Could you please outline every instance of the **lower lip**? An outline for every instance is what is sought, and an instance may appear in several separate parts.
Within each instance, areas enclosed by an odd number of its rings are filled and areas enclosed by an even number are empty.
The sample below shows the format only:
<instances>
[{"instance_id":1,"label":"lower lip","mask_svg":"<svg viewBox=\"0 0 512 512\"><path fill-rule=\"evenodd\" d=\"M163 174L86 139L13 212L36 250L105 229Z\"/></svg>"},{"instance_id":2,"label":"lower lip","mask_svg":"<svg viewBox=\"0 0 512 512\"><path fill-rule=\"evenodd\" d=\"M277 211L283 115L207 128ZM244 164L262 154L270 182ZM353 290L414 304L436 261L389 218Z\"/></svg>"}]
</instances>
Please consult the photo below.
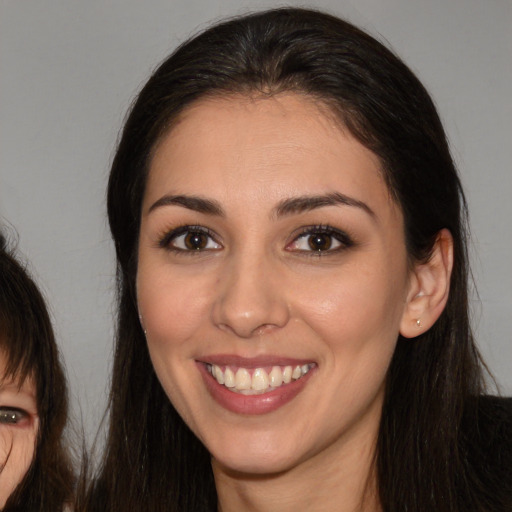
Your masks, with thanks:
<instances>
[{"instance_id":1,"label":"lower lip","mask_svg":"<svg viewBox=\"0 0 512 512\"><path fill-rule=\"evenodd\" d=\"M278 409L292 400L303 390L309 379L314 372L315 368L311 369L307 374L289 384L285 384L276 389L263 394L253 395L246 395L231 391L226 387L218 383L208 371L204 363L196 362L205 383L207 389L216 402L229 411L239 414L254 415L270 413Z\"/></svg>"}]
</instances>

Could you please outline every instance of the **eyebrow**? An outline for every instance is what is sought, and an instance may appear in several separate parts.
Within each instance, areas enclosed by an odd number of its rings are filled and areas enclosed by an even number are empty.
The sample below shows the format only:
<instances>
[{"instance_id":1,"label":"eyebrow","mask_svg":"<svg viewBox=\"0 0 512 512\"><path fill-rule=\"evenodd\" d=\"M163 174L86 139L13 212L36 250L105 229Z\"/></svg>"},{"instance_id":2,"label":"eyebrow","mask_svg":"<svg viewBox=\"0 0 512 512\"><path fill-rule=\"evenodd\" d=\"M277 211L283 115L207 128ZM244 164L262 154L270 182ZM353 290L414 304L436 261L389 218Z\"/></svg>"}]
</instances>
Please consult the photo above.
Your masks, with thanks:
<instances>
[{"instance_id":1,"label":"eyebrow","mask_svg":"<svg viewBox=\"0 0 512 512\"><path fill-rule=\"evenodd\" d=\"M333 192L325 195L301 196L294 198L287 199L279 203L274 210L277 217L301 213L328 206L337 206L341 205L359 208L369 214L372 218L376 218L374 211L364 202L341 193L337 192Z\"/></svg>"},{"instance_id":2,"label":"eyebrow","mask_svg":"<svg viewBox=\"0 0 512 512\"><path fill-rule=\"evenodd\" d=\"M329 194L319 195L307 195L286 199L280 202L273 210L274 216L281 217L301 213L328 206L337 206L341 205L355 207L364 211L375 219L375 213L367 204L359 200L338 192L334 192ZM165 195L152 204L148 211L148 214L159 208L167 206L180 206L193 211L210 215L225 217L225 212L220 203L214 200L198 196L182 195Z\"/></svg>"},{"instance_id":3,"label":"eyebrow","mask_svg":"<svg viewBox=\"0 0 512 512\"><path fill-rule=\"evenodd\" d=\"M165 195L152 204L148 211L149 214L156 209L166 206L176 205L201 213L225 217L225 213L221 205L217 201L197 196L181 195Z\"/></svg>"}]
</instances>

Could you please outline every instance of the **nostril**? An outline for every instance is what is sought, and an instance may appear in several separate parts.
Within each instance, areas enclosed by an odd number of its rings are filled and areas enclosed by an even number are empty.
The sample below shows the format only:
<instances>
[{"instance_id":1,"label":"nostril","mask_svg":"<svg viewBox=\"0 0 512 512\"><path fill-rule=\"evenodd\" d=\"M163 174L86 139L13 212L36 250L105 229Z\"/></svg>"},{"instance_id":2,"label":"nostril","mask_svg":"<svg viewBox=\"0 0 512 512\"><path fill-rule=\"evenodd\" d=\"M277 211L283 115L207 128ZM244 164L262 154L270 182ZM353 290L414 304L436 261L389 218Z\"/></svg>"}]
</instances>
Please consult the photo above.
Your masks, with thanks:
<instances>
[{"instance_id":1,"label":"nostril","mask_svg":"<svg viewBox=\"0 0 512 512\"><path fill-rule=\"evenodd\" d=\"M275 324L271 324L267 323L260 326L255 329L254 329L252 334L255 336L262 336L275 329L279 327Z\"/></svg>"},{"instance_id":2,"label":"nostril","mask_svg":"<svg viewBox=\"0 0 512 512\"><path fill-rule=\"evenodd\" d=\"M249 325L244 326L240 326L240 325L235 328L229 324L225 323L217 323L218 327L223 331L235 333L236 335L241 337L248 338L262 336L266 334L275 329L279 328L279 326L274 324L269 323L263 324L253 328Z\"/></svg>"}]
</instances>

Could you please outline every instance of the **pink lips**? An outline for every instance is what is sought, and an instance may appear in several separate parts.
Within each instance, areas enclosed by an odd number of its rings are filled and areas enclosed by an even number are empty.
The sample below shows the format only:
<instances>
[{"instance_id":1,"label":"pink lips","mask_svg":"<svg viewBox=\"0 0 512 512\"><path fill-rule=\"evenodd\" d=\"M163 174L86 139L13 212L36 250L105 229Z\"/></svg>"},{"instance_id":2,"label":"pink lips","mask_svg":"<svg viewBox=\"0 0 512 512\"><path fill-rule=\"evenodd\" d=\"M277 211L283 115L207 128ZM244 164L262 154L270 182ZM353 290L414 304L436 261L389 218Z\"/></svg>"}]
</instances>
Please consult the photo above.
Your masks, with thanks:
<instances>
[{"instance_id":1,"label":"pink lips","mask_svg":"<svg viewBox=\"0 0 512 512\"><path fill-rule=\"evenodd\" d=\"M315 371L316 367L299 379L283 385L271 391L256 395L246 395L234 392L217 382L208 371L206 364L222 366L241 367L248 369L262 368L276 366L299 366L313 362L309 360L300 360L288 358L279 358L266 356L251 358L245 358L233 355L216 355L206 357L196 362L207 389L214 400L227 410L240 414L255 415L273 412L292 400L302 391L312 375Z\"/></svg>"}]
</instances>

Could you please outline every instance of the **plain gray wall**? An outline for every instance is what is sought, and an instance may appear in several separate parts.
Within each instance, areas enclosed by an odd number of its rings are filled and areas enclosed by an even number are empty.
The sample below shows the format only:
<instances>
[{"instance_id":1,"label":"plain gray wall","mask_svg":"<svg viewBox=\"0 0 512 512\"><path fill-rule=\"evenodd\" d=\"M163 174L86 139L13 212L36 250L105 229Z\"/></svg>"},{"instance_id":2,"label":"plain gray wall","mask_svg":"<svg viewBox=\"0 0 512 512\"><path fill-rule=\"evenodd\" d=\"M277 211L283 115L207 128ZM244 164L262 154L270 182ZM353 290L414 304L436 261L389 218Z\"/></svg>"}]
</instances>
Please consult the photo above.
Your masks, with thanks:
<instances>
[{"instance_id":1,"label":"plain gray wall","mask_svg":"<svg viewBox=\"0 0 512 512\"><path fill-rule=\"evenodd\" d=\"M112 343L114 267L112 246L106 226L104 192L113 148L127 108L151 70L181 41L220 17L280 5L270 1L228 0L156 0L144 1L0 0L0 214L19 231L20 244L49 300L70 380L72 401L81 408L87 433L93 433L104 410ZM327 9L358 24L394 48L424 82L439 107L468 196L473 231L471 255L479 297L473 296L475 325L482 352L506 393L512 393L512 350L510 322L512 318L512 99L512 2L508 0L320 0L307 5Z\"/></svg>"}]
</instances>

